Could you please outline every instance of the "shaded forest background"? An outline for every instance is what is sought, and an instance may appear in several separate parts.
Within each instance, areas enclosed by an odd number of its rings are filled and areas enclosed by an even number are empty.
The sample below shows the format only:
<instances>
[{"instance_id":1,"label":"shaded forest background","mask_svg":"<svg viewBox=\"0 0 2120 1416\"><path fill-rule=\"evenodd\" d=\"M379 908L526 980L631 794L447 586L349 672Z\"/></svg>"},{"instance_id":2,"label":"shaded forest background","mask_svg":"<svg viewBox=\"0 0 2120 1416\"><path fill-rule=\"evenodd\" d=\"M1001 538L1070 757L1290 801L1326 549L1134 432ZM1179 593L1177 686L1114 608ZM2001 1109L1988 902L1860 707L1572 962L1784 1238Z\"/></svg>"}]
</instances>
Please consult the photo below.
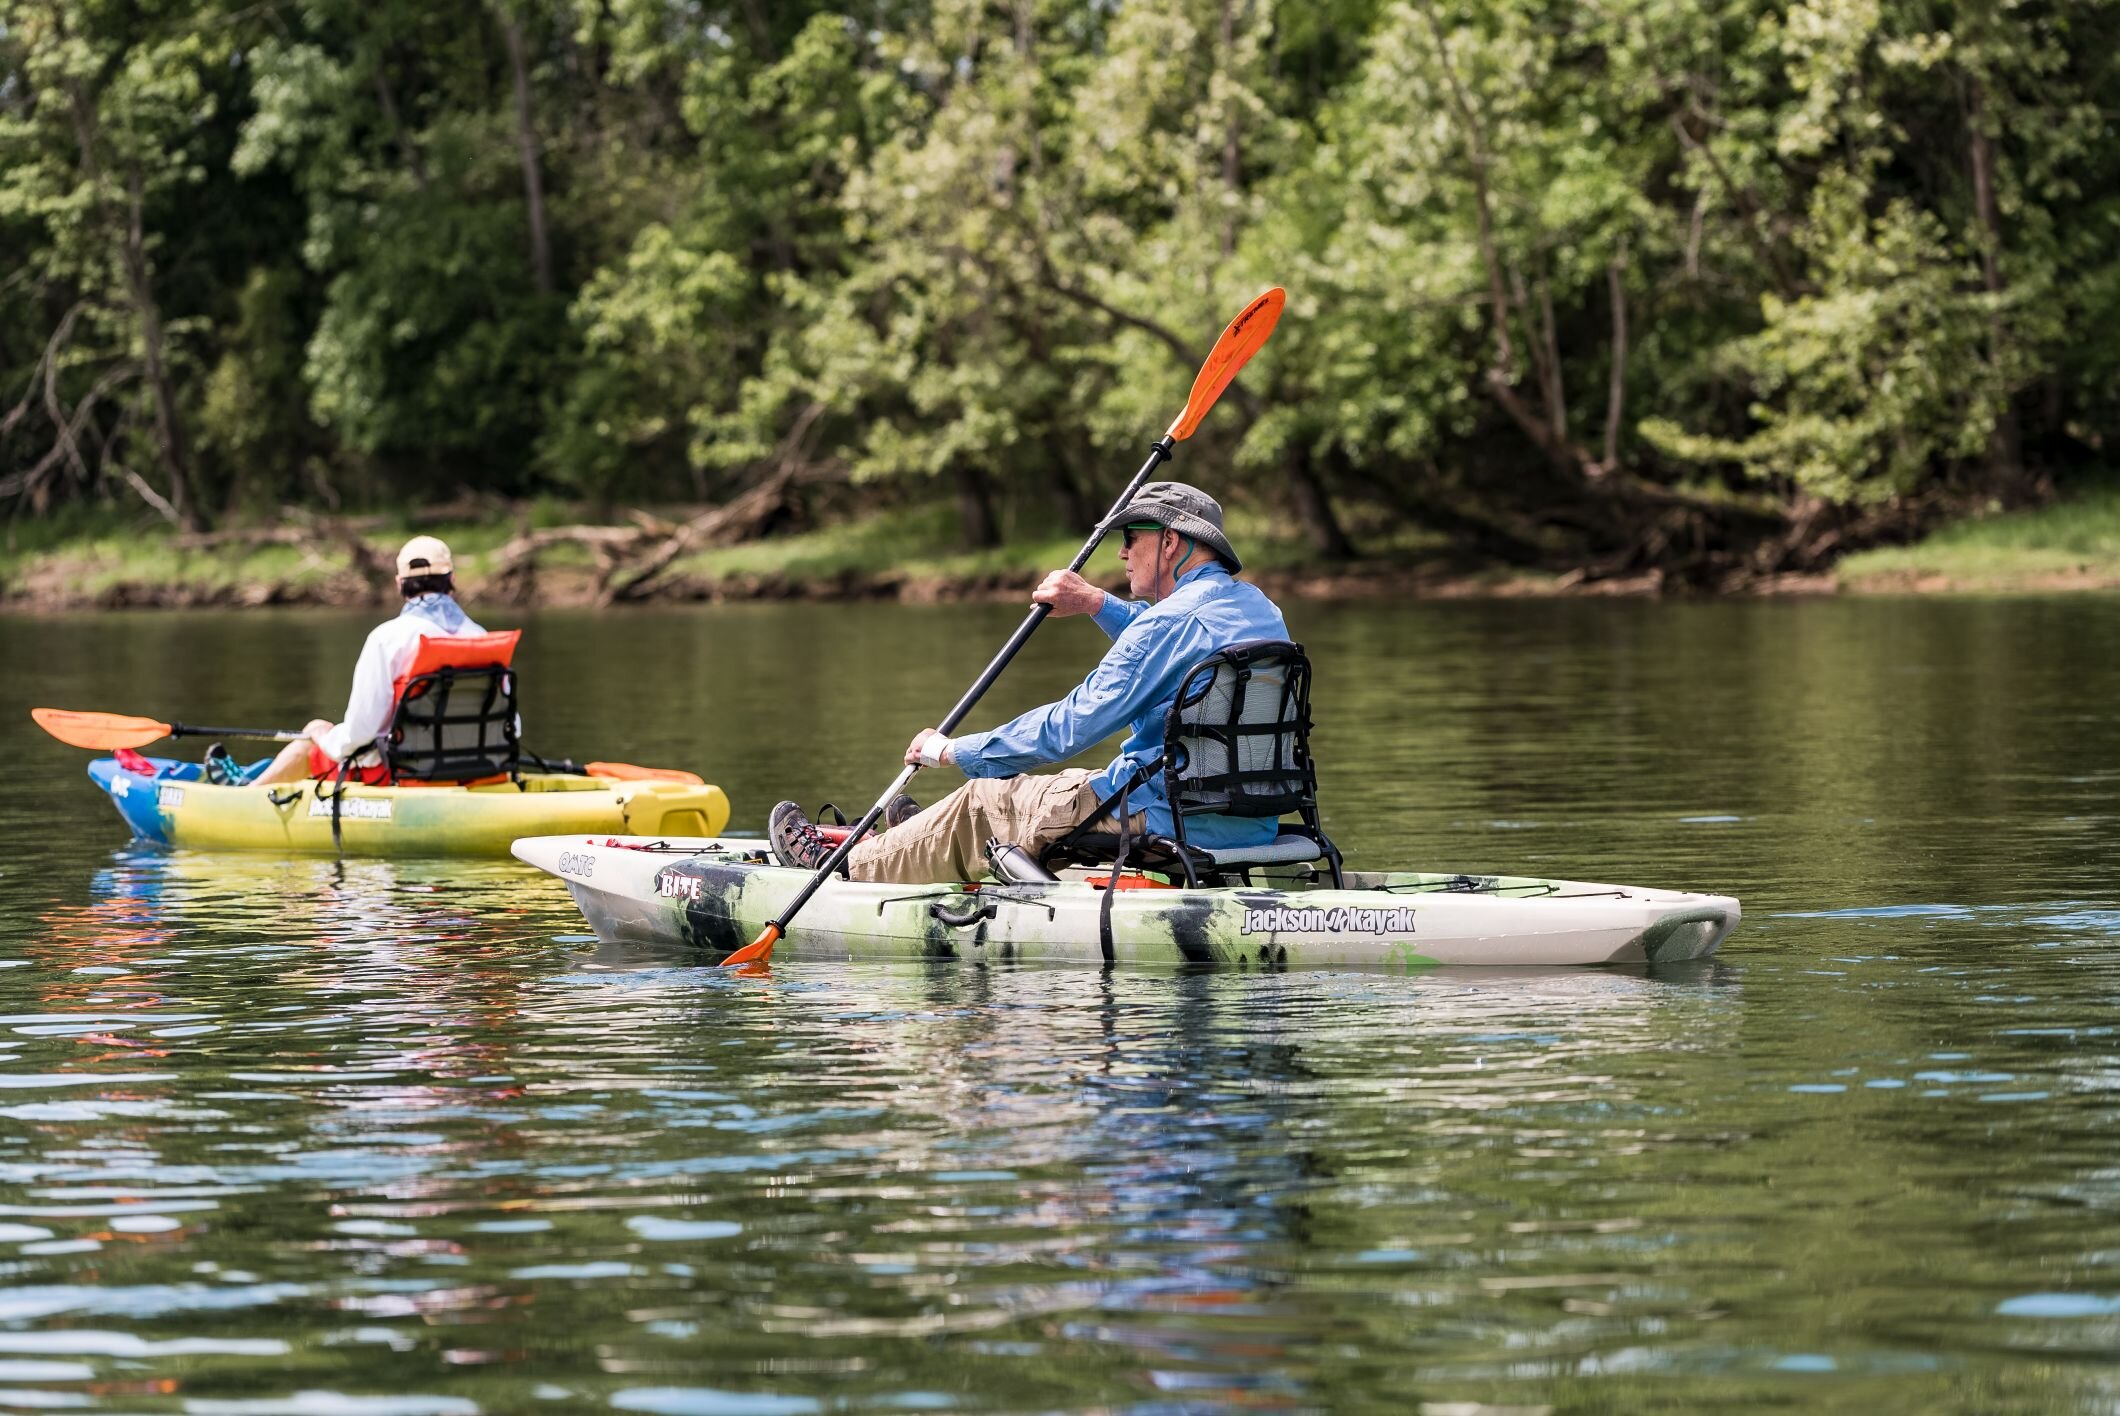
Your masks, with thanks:
<instances>
[{"instance_id":1,"label":"shaded forest background","mask_svg":"<svg viewBox=\"0 0 2120 1416\"><path fill-rule=\"evenodd\" d=\"M1700 585L1804 571L1954 517L2041 501L2120 429L2120 18L2105 0L1481 0L1012 0L877 0L868 4L690 0L0 0L0 506L19 519L120 502L193 533L308 508L346 514L486 495L561 495L601 508L744 505L755 528L829 509L947 501L969 546L994 543L1009 504L1048 524L1086 526L1182 403L1197 361L1229 315L1265 284L1289 287L1288 315L1179 469L1342 558L1419 525L1486 559L1604 578L1658 570Z\"/></svg>"}]
</instances>

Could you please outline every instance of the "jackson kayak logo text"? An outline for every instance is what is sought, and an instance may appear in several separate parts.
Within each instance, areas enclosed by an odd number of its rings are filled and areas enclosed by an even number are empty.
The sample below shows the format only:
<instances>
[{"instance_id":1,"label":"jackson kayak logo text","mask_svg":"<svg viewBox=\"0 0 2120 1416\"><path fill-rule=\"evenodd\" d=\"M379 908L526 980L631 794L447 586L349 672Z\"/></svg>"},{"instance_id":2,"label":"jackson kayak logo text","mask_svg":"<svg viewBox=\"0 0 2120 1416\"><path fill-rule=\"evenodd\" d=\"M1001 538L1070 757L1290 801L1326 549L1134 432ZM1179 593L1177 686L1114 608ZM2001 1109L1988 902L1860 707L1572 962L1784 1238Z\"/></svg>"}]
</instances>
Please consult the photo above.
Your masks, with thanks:
<instances>
[{"instance_id":1,"label":"jackson kayak logo text","mask_svg":"<svg viewBox=\"0 0 2120 1416\"><path fill-rule=\"evenodd\" d=\"M342 819L391 820L393 803L388 799L345 797L340 803L339 815ZM307 815L312 818L330 817L333 813L332 797L320 795L311 800Z\"/></svg>"},{"instance_id":2,"label":"jackson kayak logo text","mask_svg":"<svg viewBox=\"0 0 2120 1416\"><path fill-rule=\"evenodd\" d=\"M1415 932L1415 909L1401 906L1386 908L1333 907L1329 908L1271 907L1245 910L1241 931L1242 935L1292 933L1406 934Z\"/></svg>"},{"instance_id":3,"label":"jackson kayak logo text","mask_svg":"<svg viewBox=\"0 0 2120 1416\"><path fill-rule=\"evenodd\" d=\"M698 876L680 874L667 868L657 874L656 883L658 894L662 897L696 902L700 900L702 881Z\"/></svg>"}]
</instances>

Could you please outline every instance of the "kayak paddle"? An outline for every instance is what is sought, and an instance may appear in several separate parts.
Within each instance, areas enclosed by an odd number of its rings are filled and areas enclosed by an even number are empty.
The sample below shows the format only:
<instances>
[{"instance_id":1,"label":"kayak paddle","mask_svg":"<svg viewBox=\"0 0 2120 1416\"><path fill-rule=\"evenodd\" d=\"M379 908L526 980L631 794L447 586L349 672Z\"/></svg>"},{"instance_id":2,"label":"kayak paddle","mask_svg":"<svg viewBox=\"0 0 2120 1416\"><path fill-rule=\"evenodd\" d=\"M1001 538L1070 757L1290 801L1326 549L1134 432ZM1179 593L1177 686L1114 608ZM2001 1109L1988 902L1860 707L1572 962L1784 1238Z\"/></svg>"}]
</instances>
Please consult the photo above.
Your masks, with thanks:
<instances>
[{"instance_id":1,"label":"kayak paddle","mask_svg":"<svg viewBox=\"0 0 2120 1416\"><path fill-rule=\"evenodd\" d=\"M697 774L685 770L644 767L625 763L592 761L577 769L569 768L589 777L618 780L655 781L668 781L697 786L704 785L704 779Z\"/></svg>"},{"instance_id":2,"label":"kayak paddle","mask_svg":"<svg viewBox=\"0 0 2120 1416\"><path fill-rule=\"evenodd\" d=\"M30 710L34 721L52 736L73 747L106 752L142 747L162 739L188 736L289 743L304 737L298 731L194 726L118 714L39 708ZM592 762L585 764L535 759L541 767L557 773L615 780L661 780L703 786L703 778L685 770L643 767L619 762Z\"/></svg>"},{"instance_id":3,"label":"kayak paddle","mask_svg":"<svg viewBox=\"0 0 2120 1416\"><path fill-rule=\"evenodd\" d=\"M1263 346L1276 324L1285 303L1285 289L1274 286L1251 301L1227 326L1200 369L1183 412L1151 449L1148 458L1066 568L1079 573L1105 534L1106 524L1120 513L1161 462L1170 459L1175 443L1188 438L1241 368ZM889 802L906 788L920 767L908 763L856 825L852 826L789 906L750 943L722 960L723 968L765 962L788 925L882 815ZM1037 604L976 681L935 729L946 737L957 727L1051 610L1049 604Z\"/></svg>"},{"instance_id":4,"label":"kayak paddle","mask_svg":"<svg viewBox=\"0 0 2120 1416\"><path fill-rule=\"evenodd\" d=\"M142 747L166 737L205 736L239 740L291 742L304 736L297 731L193 726L159 721L148 718L96 712L86 712L33 707L30 714L39 726L63 743L79 748L102 751Z\"/></svg>"}]
</instances>

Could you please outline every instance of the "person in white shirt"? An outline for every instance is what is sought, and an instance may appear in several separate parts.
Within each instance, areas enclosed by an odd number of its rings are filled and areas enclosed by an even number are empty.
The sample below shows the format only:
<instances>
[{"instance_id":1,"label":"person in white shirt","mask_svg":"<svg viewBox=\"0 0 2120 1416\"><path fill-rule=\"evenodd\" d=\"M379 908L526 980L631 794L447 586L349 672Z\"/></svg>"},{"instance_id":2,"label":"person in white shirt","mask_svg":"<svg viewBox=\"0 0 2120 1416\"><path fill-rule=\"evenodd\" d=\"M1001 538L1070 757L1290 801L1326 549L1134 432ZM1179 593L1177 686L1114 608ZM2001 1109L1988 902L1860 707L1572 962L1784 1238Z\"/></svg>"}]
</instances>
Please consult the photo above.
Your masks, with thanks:
<instances>
[{"instance_id":1,"label":"person in white shirt","mask_svg":"<svg viewBox=\"0 0 2120 1416\"><path fill-rule=\"evenodd\" d=\"M349 775L360 779L363 772L383 770L372 744L389 727L395 702L394 683L413 661L421 638L478 636L485 631L465 613L454 598L453 565L449 548L439 538L424 535L411 538L398 553L395 569L405 603L398 616L372 629L358 658L346 711L339 723L315 719L305 726L303 738L288 744L254 782L273 783L332 775L338 764L358 752Z\"/></svg>"}]
</instances>

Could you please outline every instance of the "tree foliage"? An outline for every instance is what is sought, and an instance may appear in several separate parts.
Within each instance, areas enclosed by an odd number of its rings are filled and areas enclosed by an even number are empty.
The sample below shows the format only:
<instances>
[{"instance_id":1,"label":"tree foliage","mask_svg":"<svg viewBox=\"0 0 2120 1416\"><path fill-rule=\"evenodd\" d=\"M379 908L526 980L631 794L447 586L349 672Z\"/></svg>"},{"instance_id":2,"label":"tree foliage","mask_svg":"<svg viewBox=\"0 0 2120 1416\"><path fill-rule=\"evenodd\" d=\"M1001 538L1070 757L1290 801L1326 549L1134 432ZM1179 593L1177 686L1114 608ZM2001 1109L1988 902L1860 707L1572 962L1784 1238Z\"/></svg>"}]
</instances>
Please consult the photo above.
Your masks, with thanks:
<instances>
[{"instance_id":1,"label":"tree foliage","mask_svg":"<svg viewBox=\"0 0 2120 1416\"><path fill-rule=\"evenodd\" d=\"M1529 0L1173 0L1086 7L1061 0L704 0L496 0L442 7L401 0L0 0L0 498L33 515L73 499L138 499L180 526L295 501L389 505L471 490L572 492L604 501L723 501L773 475L845 482L861 499L952 499L970 543L995 540L1013 513L1083 522L1175 408L1220 321L1265 283L1292 290L1283 329L1202 436L1201 475L1343 555L1407 520L1448 530L1482 552L1608 574L1654 568L1707 579L1787 569L1944 511L2034 499L2101 450L2120 406L2113 65L2120 23L2110 0L1640 0L1622 7Z\"/></svg>"}]
</instances>

